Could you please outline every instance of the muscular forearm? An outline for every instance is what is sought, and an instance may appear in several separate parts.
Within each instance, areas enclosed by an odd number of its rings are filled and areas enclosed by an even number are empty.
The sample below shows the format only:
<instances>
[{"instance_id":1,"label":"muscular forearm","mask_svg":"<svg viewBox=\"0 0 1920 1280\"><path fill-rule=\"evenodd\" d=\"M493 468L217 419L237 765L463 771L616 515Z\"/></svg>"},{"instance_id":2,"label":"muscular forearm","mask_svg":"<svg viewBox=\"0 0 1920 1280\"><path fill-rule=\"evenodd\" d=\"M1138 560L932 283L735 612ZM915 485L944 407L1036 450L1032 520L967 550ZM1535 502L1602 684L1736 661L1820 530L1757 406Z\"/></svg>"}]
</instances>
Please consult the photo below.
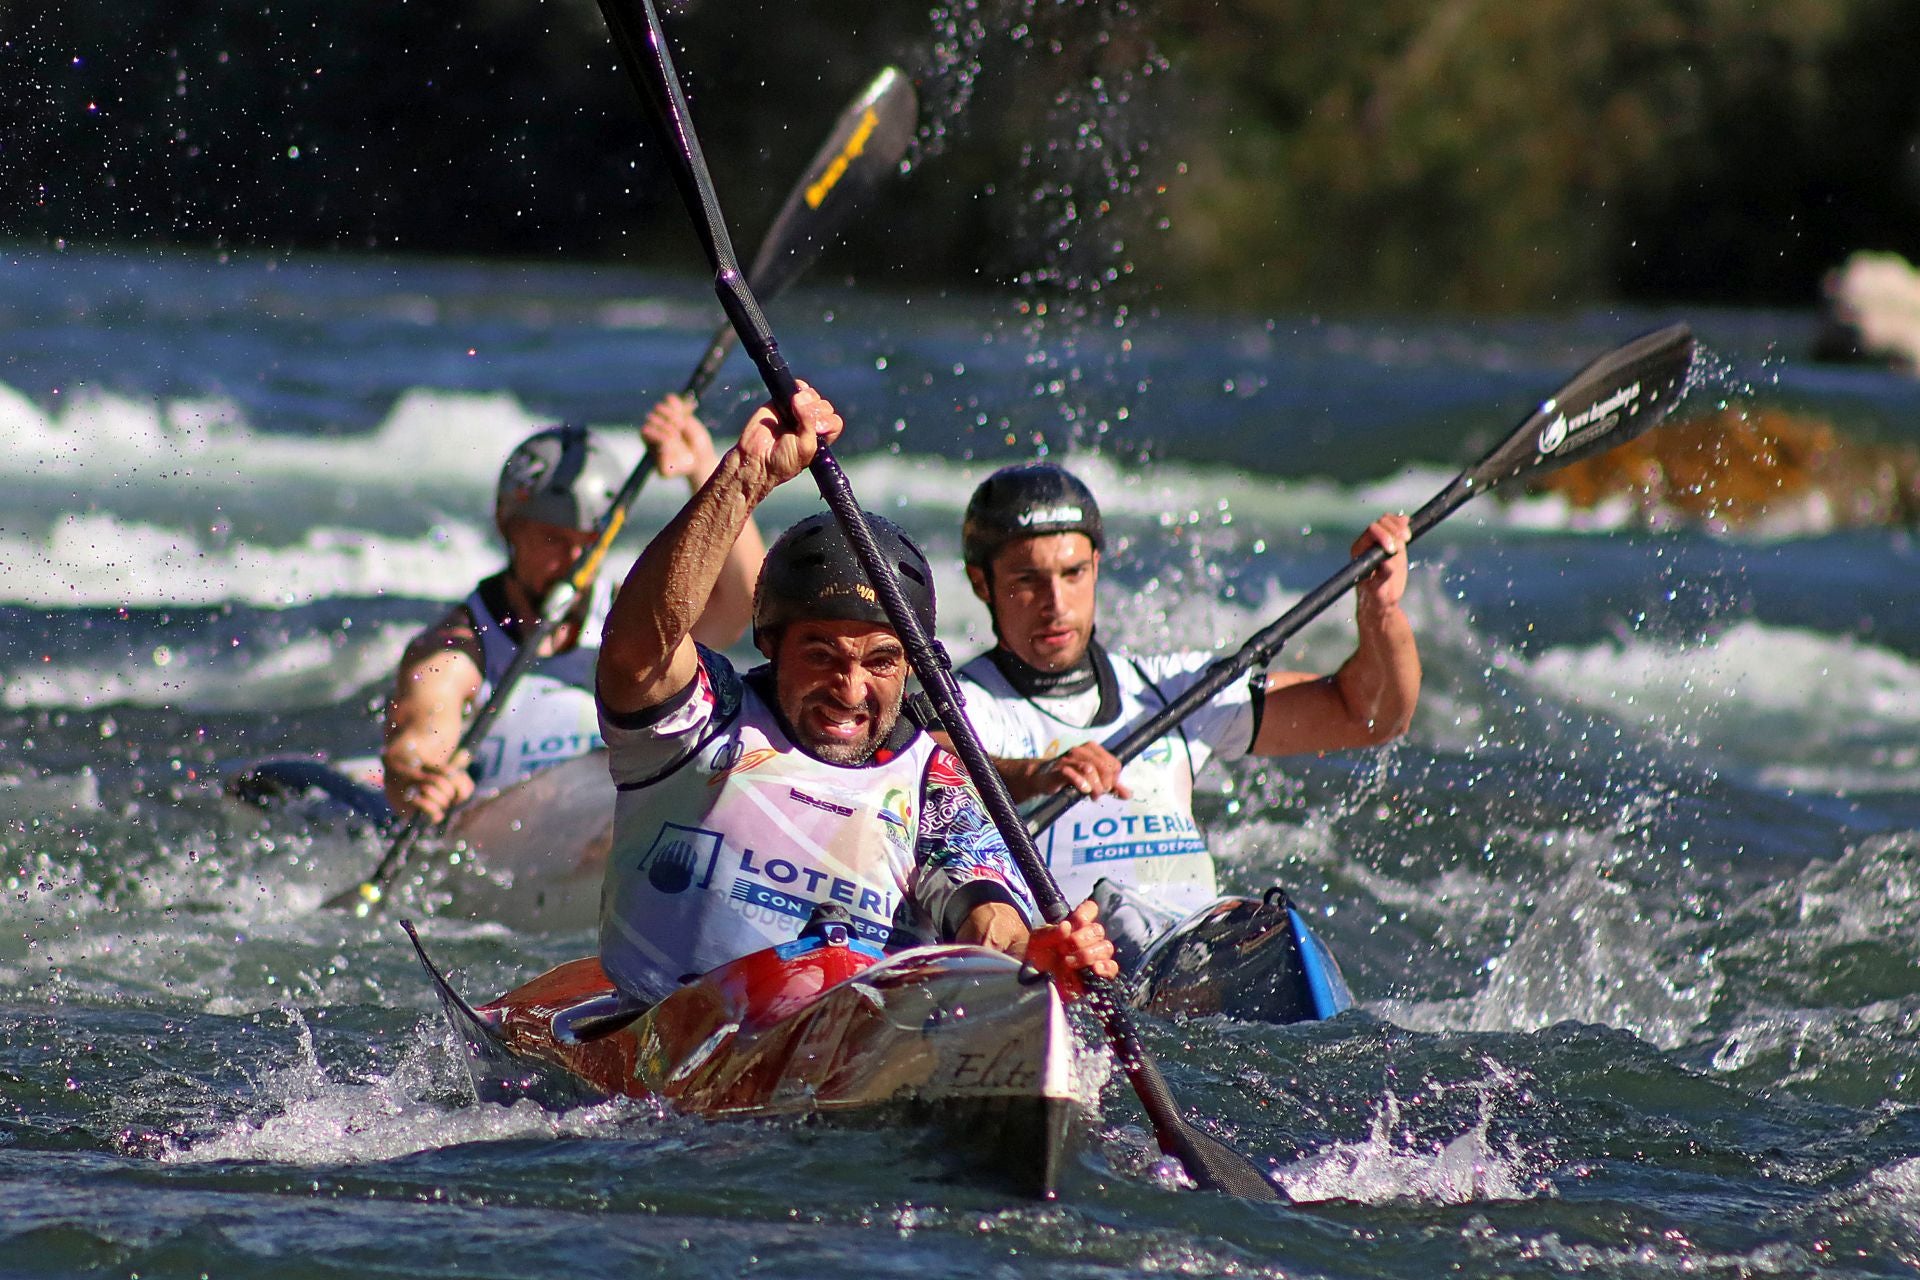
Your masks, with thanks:
<instances>
[{"instance_id":1,"label":"muscular forearm","mask_svg":"<svg viewBox=\"0 0 1920 1280\"><path fill-rule=\"evenodd\" d=\"M456 696L458 689L457 672L439 671L439 683L450 686L435 693L403 681L402 692L413 696L397 697L390 707L382 758L385 792L391 806L399 813L423 813L436 821L473 792L472 778L465 772L466 760L455 753L463 731L462 711L464 700Z\"/></svg>"},{"instance_id":2,"label":"muscular forearm","mask_svg":"<svg viewBox=\"0 0 1920 1280\"><path fill-rule=\"evenodd\" d=\"M1008 791L1016 803L1024 803L1052 792L1045 782L1051 761L1038 759L996 758L992 761L1006 785Z\"/></svg>"},{"instance_id":3,"label":"muscular forearm","mask_svg":"<svg viewBox=\"0 0 1920 1280\"><path fill-rule=\"evenodd\" d=\"M599 670L600 695L613 712L629 712L652 706L684 688L694 675L693 632L755 507L771 490L763 469L743 460L738 450L730 450L696 495L653 540L633 566L617 596L604 631Z\"/></svg>"},{"instance_id":4,"label":"muscular forearm","mask_svg":"<svg viewBox=\"0 0 1920 1280\"><path fill-rule=\"evenodd\" d=\"M749 517L731 547L707 605L693 631L694 638L712 648L725 649L740 640L751 621L753 593L765 554L764 542L755 522Z\"/></svg>"},{"instance_id":5,"label":"muscular forearm","mask_svg":"<svg viewBox=\"0 0 1920 1280\"><path fill-rule=\"evenodd\" d=\"M404 657L388 704L384 732L383 759L390 767L439 767L451 760L461 735L469 705L477 695L483 682L478 656L465 651L465 634L454 635L451 640L429 633L430 639L417 640Z\"/></svg>"},{"instance_id":6,"label":"muscular forearm","mask_svg":"<svg viewBox=\"0 0 1920 1280\"><path fill-rule=\"evenodd\" d=\"M976 907L968 914L954 941L962 943L983 946L1019 957L1024 957L1029 931L1026 921L1014 907L1002 902L989 902Z\"/></svg>"},{"instance_id":7,"label":"muscular forearm","mask_svg":"<svg viewBox=\"0 0 1920 1280\"><path fill-rule=\"evenodd\" d=\"M1061 986L1063 999L1074 1000L1082 991L1085 970L1110 980L1120 976L1112 944L1098 923L1095 903L1083 901L1064 921L1031 932L1018 910L1003 903L988 903L970 912L957 940L1003 951L1048 974Z\"/></svg>"},{"instance_id":8,"label":"muscular forearm","mask_svg":"<svg viewBox=\"0 0 1920 1280\"><path fill-rule=\"evenodd\" d=\"M461 726L456 722L450 726L424 723L406 726L397 726L390 724L382 754L383 763L389 772L414 768L436 768L444 765L453 757L461 732Z\"/></svg>"},{"instance_id":9,"label":"muscular forearm","mask_svg":"<svg viewBox=\"0 0 1920 1280\"><path fill-rule=\"evenodd\" d=\"M1335 676L1334 685L1362 745L1378 745L1404 734L1411 721L1421 684L1421 668L1411 624L1398 604L1384 604L1362 598L1358 616L1359 645Z\"/></svg>"}]
</instances>

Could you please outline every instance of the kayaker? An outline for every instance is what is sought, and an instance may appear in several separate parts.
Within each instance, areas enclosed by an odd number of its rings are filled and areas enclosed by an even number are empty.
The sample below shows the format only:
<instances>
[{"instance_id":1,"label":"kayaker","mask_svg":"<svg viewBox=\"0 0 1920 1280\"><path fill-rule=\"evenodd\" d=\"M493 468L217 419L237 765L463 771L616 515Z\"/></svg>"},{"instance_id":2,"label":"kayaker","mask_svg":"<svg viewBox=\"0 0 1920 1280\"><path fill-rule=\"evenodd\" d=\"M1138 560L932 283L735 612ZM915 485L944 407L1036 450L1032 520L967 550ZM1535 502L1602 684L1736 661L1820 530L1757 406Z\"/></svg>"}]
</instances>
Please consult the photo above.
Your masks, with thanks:
<instances>
[{"instance_id":1,"label":"kayaker","mask_svg":"<svg viewBox=\"0 0 1920 1280\"><path fill-rule=\"evenodd\" d=\"M453 759L468 715L485 701L516 656L520 634L539 625L541 601L573 568L623 484L624 470L597 435L582 426L564 425L541 430L520 444L503 465L497 488L494 519L507 548L509 562L408 644L388 706L383 757L385 793L399 814L419 812L436 822L473 795L477 784L493 791L600 746L593 693L597 637L612 596L610 575L602 574L545 644L546 656L522 677L471 762ZM750 520L729 549L694 631L702 642L725 648L741 639L750 617L752 589L765 546ZM719 464L713 442L686 398L670 395L651 409L640 434L656 450L656 470L661 477L684 476L695 493Z\"/></svg>"},{"instance_id":2,"label":"kayaker","mask_svg":"<svg viewBox=\"0 0 1920 1280\"><path fill-rule=\"evenodd\" d=\"M957 760L901 713L909 660L838 525L822 513L782 533L766 557L753 602L753 640L768 663L743 675L694 634L700 607L725 569L726 549L770 492L799 473L844 424L828 402L804 388L791 405L796 426L787 429L769 405L756 412L708 482L641 553L613 605L603 637L598 681L602 724L618 794L613 845L601 905L601 960L606 972L629 996L658 1001L690 976L797 936L817 907L840 905L859 935L885 946L950 941L978 943L1020 956L1074 988L1073 972L1090 964L1114 977L1111 949L1089 903L1064 923L1028 933L1033 907L1007 849ZM935 609L930 567L900 528L874 516L875 535L929 632Z\"/></svg>"},{"instance_id":3,"label":"kayaker","mask_svg":"<svg viewBox=\"0 0 1920 1280\"><path fill-rule=\"evenodd\" d=\"M1002 468L977 487L963 517L963 558L973 591L989 608L997 644L959 669L969 717L1017 801L1030 802L1070 785L1087 795L1036 839L1069 901L1095 897L1125 966L1132 963L1152 937L1218 897L1216 869L1192 810L1193 780L1210 759L1289 755L1379 745L1405 732L1417 701L1421 672L1412 629L1399 604L1406 586L1408 519L1383 514L1354 543L1354 555L1376 541L1390 553L1383 567L1358 587L1358 648L1334 674L1277 671L1231 687L1124 767L1104 745L1184 691L1216 656L1205 651L1142 655L1108 651L1096 637L1096 591L1105 539L1099 506L1085 483L1059 465L1038 463Z\"/></svg>"}]
</instances>

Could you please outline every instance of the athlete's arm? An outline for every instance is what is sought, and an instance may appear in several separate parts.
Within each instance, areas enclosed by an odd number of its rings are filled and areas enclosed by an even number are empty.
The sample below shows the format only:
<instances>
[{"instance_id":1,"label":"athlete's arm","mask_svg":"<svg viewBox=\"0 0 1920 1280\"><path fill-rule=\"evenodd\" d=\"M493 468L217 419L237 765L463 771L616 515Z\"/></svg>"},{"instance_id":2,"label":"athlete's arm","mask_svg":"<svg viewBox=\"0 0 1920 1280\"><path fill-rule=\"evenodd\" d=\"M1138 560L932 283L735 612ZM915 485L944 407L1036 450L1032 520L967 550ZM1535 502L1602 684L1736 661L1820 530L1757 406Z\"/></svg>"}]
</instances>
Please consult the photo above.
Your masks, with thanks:
<instances>
[{"instance_id":1,"label":"athlete's arm","mask_svg":"<svg viewBox=\"0 0 1920 1280\"><path fill-rule=\"evenodd\" d=\"M1082 743L1051 759L989 757L1015 802L1022 803L1052 794L1068 785L1090 798L1111 793L1122 799L1131 798L1131 791L1120 779L1123 763L1098 743ZM951 747L950 738L943 732L932 735L945 746Z\"/></svg>"},{"instance_id":2,"label":"athlete's arm","mask_svg":"<svg viewBox=\"0 0 1920 1280\"><path fill-rule=\"evenodd\" d=\"M382 756L385 794L396 813L420 813L435 822L443 821L450 810L471 796L475 786L464 761L453 758L464 729L466 710L477 697L483 684L478 641L463 610L457 610L410 644L399 668L395 690L388 704Z\"/></svg>"},{"instance_id":3,"label":"athlete's arm","mask_svg":"<svg viewBox=\"0 0 1920 1280\"><path fill-rule=\"evenodd\" d=\"M1123 764L1099 743L1081 743L1053 757L1019 757L999 755L995 747L1023 746L1030 741L1003 723L993 694L970 683L964 686L973 692L966 711L972 729L1017 804L1053 794L1067 785L1092 798L1111 793L1123 799L1131 798L1131 791L1120 778ZM930 730L931 736L951 753L951 735L942 728Z\"/></svg>"},{"instance_id":4,"label":"athlete's arm","mask_svg":"<svg viewBox=\"0 0 1920 1280\"><path fill-rule=\"evenodd\" d=\"M597 678L601 704L615 715L630 715L658 705L685 689L694 678L697 662L693 632L754 509L778 486L798 475L812 460L819 445L836 439L844 424L828 402L803 384L791 407L796 426L790 429L770 405L762 405L748 421L738 441L691 499L651 542L633 566L615 600L604 631Z\"/></svg>"},{"instance_id":5,"label":"athlete's arm","mask_svg":"<svg viewBox=\"0 0 1920 1280\"><path fill-rule=\"evenodd\" d=\"M1383 515L1354 543L1352 554L1359 555L1375 542L1389 552L1385 564L1357 587L1357 649L1334 675L1316 679L1300 673L1284 673L1269 677L1252 755L1275 756L1380 745L1404 733L1412 720L1421 682L1421 667L1411 626L1400 606L1407 582L1406 546L1411 528L1405 515Z\"/></svg>"},{"instance_id":6,"label":"athlete's arm","mask_svg":"<svg viewBox=\"0 0 1920 1280\"><path fill-rule=\"evenodd\" d=\"M958 761L936 752L922 804L923 822L916 845L914 869L908 887L940 938L989 947L1025 960L1053 976L1069 999L1079 991L1077 971L1090 965L1106 977L1118 976L1112 949L1091 901L1080 904L1063 923L1030 930L1033 905L1013 856L987 814L975 787L962 781Z\"/></svg>"},{"instance_id":7,"label":"athlete's arm","mask_svg":"<svg viewBox=\"0 0 1920 1280\"><path fill-rule=\"evenodd\" d=\"M1089 968L1104 978L1119 977L1113 946L1097 919L1097 906L1090 900L1081 903L1061 922L1030 931L1019 911L1006 903L992 902L975 907L968 915L955 940L988 947L1016 956L1055 979L1069 999L1081 992L1080 971Z\"/></svg>"},{"instance_id":8,"label":"athlete's arm","mask_svg":"<svg viewBox=\"0 0 1920 1280\"><path fill-rule=\"evenodd\" d=\"M764 541L754 521L749 518L736 538L706 606L692 630L693 639L714 649L723 650L740 641L750 623L754 588L765 553ZM641 436L655 452L657 474L665 478L685 476L690 494L696 495L719 467L721 461L706 427L695 415L693 402L679 395L668 395L652 409L642 427Z\"/></svg>"}]
</instances>

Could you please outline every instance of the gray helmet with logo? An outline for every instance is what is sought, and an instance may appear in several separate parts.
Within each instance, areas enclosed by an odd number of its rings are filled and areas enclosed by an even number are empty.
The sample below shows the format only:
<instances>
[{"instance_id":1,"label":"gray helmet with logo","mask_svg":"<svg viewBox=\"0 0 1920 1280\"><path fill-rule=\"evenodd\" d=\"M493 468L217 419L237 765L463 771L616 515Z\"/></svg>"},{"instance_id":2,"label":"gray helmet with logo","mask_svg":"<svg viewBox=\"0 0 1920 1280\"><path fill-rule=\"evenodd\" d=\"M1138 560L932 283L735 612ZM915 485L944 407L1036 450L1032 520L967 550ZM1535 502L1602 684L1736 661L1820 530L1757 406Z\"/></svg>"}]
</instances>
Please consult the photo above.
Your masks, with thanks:
<instances>
[{"instance_id":1,"label":"gray helmet with logo","mask_svg":"<svg viewBox=\"0 0 1920 1280\"><path fill-rule=\"evenodd\" d=\"M606 448L586 427L575 424L566 424L542 430L521 443L507 459L500 474L496 494L496 520L502 523L517 518L588 532L594 530L611 507L625 478L622 468Z\"/></svg>"},{"instance_id":2,"label":"gray helmet with logo","mask_svg":"<svg viewBox=\"0 0 1920 1280\"><path fill-rule=\"evenodd\" d=\"M782 626L793 621L835 620L864 621L892 626L845 533L829 511L799 521L780 536L766 554L754 596L753 639L758 648L764 635L769 643ZM923 553L899 525L871 513L866 516L882 556L893 566L908 603L927 635L933 635L936 617L931 568Z\"/></svg>"},{"instance_id":3,"label":"gray helmet with logo","mask_svg":"<svg viewBox=\"0 0 1920 1280\"><path fill-rule=\"evenodd\" d=\"M1007 467L994 472L976 488L966 509L962 533L964 563L985 569L1004 546L1021 539L1064 533L1086 534L1097 552L1105 547L1102 518L1093 494L1082 481L1057 464L1033 463Z\"/></svg>"}]
</instances>

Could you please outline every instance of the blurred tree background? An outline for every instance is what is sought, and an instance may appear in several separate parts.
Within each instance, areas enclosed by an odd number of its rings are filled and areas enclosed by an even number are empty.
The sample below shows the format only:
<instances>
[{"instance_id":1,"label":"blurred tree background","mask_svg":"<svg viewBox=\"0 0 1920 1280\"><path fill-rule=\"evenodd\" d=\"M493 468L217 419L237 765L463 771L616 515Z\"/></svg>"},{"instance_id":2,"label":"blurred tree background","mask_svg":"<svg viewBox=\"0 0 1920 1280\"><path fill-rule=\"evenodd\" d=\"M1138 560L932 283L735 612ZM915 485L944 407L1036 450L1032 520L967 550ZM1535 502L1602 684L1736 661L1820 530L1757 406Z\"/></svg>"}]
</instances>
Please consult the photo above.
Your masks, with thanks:
<instances>
[{"instance_id":1,"label":"blurred tree background","mask_svg":"<svg viewBox=\"0 0 1920 1280\"><path fill-rule=\"evenodd\" d=\"M834 262L867 282L1002 283L1259 307L1537 309L1603 300L1810 304L1822 273L1859 247L1920 253L1920 7L1911 0L1434 0L957 0L932 8L837 0L694 0L668 12L698 123L738 237L749 242L845 100L884 62L901 64L920 84L926 116L912 177ZM592 0L388 0L366 7L310 0L154 0L133 7L90 0L0 0L0 236L13 241L570 257L680 266L693 261L693 240Z\"/></svg>"}]
</instances>

